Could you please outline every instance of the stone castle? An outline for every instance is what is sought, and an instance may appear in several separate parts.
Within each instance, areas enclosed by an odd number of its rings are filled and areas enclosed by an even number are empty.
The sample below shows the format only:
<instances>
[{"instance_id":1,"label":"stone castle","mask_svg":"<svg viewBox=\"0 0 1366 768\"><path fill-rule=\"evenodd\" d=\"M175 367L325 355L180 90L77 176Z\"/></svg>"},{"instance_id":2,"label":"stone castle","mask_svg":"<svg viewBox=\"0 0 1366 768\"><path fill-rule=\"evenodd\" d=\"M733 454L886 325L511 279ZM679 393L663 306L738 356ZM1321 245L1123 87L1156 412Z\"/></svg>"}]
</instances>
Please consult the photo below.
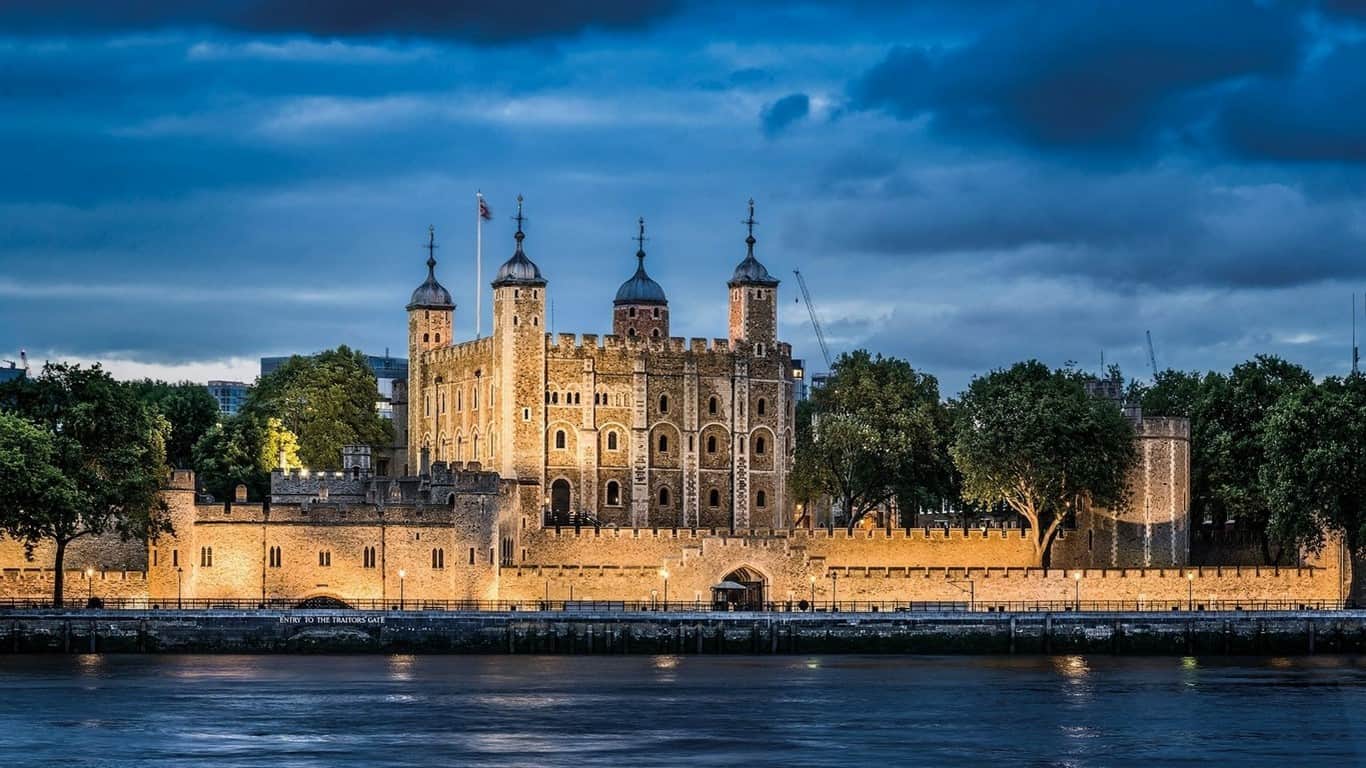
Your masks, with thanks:
<instances>
[{"instance_id":1,"label":"stone castle","mask_svg":"<svg viewBox=\"0 0 1366 768\"><path fill-rule=\"evenodd\" d=\"M666 292L646 273L642 220L636 270L614 295L611 335L551 335L545 325L549 283L527 253L520 198L514 252L494 278L492 335L456 343L455 304L436 276L433 241L425 279L407 302L410 366L407 387L396 387L394 421L400 444L387 459L395 477L375 475L367 448L347 452L343 472L275 472L270 500L199 503L190 471L174 471L165 493L175 533L144 544L97 539L78 543L68 552L66 586L72 596L124 597L159 605L177 599L305 602L320 599L353 605L545 600L713 602L749 607L833 600L983 602L1118 600L1178 605L1191 601L1340 600L1344 575L1337 553L1298 567L1188 567L1190 425L1183 420L1132 416L1140 439L1127 502L1119 510L1089 509L1054 543L1049 569L1037 568L1028 534L1018 528L960 529L859 528L811 528L811 515L798 515L787 484L793 463L796 384L790 346L777 339L778 283L756 256L752 201L745 252L728 281L729 334L713 340L671 337ZM0 541L0 597L48 597L52 578L42 547L30 561L15 542Z\"/></svg>"}]
</instances>

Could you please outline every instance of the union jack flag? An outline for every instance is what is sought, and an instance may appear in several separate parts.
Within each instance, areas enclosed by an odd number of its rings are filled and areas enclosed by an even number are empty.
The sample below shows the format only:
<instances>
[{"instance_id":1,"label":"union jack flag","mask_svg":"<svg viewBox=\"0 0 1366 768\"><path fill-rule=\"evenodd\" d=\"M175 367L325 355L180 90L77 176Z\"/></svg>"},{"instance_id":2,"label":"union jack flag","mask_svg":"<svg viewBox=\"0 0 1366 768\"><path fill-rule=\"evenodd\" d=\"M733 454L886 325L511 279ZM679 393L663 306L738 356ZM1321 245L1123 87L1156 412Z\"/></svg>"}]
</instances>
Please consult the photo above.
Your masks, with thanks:
<instances>
[{"instance_id":1,"label":"union jack flag","mask_svg":"<svg viewBox=\"0 0 1366 768\"><path fill-rule=\"evenodd\" d=\"M493 217L490 209L482 196L478 196L479 217L485 220L491 220Z\"/></svg>"}]
</instances>

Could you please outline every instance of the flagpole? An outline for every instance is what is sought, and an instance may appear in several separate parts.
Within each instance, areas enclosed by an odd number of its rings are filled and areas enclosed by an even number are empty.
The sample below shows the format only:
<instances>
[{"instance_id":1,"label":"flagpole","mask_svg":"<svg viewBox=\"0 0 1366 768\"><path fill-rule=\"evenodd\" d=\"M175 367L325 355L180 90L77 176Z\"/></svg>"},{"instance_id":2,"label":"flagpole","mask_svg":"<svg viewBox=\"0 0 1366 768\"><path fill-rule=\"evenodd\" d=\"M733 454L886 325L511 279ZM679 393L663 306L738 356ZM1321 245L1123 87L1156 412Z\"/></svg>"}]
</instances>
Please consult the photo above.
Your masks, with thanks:
<instances>
[{"instance_id":1,"label":"flagpole","mask_svg":"<svg viewBox=\"0 0 1366 768\"><path fill-rule=\"evenodd\" d=\"M481 328L482 310L481 306L482 288L482 192L476 192L476 290L475 313L476 339L481 338Z\"/></svg>"}]
</instances>

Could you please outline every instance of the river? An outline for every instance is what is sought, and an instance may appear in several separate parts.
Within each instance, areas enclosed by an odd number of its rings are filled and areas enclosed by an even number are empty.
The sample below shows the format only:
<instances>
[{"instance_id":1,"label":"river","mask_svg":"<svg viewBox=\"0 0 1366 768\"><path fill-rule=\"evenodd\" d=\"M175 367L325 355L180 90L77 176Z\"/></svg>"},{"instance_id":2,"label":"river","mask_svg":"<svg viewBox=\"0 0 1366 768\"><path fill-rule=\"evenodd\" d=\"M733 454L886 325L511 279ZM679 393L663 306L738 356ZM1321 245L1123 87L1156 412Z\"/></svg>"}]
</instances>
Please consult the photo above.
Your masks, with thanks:
<instances>
[{"instance_id":1,"label":"river","mask_svg":"<svg viewBox=\"0 0 1366 768\"><path fill-rule=\"evenodd\" d=\"M84 655L80 656L0 656L0 764L18 766L380 766L832 766L881 765L1168 766L1366 766L1366 660L1333 657L1236 659L1111 657L884 657L188 656Z\"/></svg>"}]
</instances>

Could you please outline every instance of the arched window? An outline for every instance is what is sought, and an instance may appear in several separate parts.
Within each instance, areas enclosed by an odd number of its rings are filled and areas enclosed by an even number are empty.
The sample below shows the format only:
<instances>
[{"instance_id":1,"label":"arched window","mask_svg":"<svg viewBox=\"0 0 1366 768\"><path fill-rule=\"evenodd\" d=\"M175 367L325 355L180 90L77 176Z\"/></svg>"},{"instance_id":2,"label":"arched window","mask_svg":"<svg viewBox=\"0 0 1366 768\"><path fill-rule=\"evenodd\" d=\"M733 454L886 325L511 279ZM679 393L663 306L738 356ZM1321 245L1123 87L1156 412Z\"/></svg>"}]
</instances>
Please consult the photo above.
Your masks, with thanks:
<instances>
[{"instance_id":1,"label":"arched window","mask_svg":"<svg viewBox=\"0 0 1366 768\"><path fill-rule=\"evenodd\" d=\"M763 509L766 505L766 494L764 490L758 490L756 493L756 506Z\"/></svg>"},{"instance_id":2,"label":"arched window","mask_svg":"<svg viewBox=\"0 0 1366 768\"><path fill-rule=\"evenodd\" d=\"M709 454L714 454L717 449L717 442L715 436L707 436L706 449Z\"/></svg>"},{"instance_id":3,"label":"arched window","mask_svg":"<svg viewBox=\"0 0 1366 768\"><path fill-rule=\"evenodd\" d=\"M211 547L201 547L201 567L213 567L213 553Z\"/></svg>"},{"instance_id":4,"label":"arched window","mask_svg":"<svg viewBox=\"0 0 1366 768\"><path fill-rule=\"evenodd\" d=\"M637 307L630 307L628 311L629 317L634 318L637 316Z\"/></svg>"},{"instance_id":5,"label":"arched window","mask_svg":"<svg viewBox=\"0 0 1366 768\"><path fill-rule=\"evenodd\" d=\"M609 431L607 435L607 449L613 451L618 450L618 435L616 431Z\"/></svg>"},{"instance_id":6,"label":"arched window","mask_svg":"<svg viewBox=\"0 0 1366 768\"><path fill-rule=\"evenodd\" d=\"M658 439L658 448L659 452L663 453L668 451L668 439L667 435L660 435Z\"/></svg>"},{"instance_id":7,"label":"arched window","mask_svg":"<svg viewBox=\"0 0 1366 768\"><path fill-rule=\"evenodd\" d=\"M480 406L480 388L477 380L472 389L472 409L478 410Z\"/></svg>"},{"instance_id":8,"label":"arched window","mask_svg":"<svg viewBox=\"0 0 1366 768\"><path fill-rule=\"evenodd\" d=\"M557 430L555 434L555 448L558 450L564 450L566 447L566 433L562 430Z\"/></svg>"},{"instance_id":9,"label":"arched window","mask_svg":"<svg viewBox=\"0 0 1366 768\"><path fill-rule=\"evenodd\" d=\"M620 486L617 481L613 480L607 483L606 490L606 504L609 506L619 506L621 502L620 493Z\"/></svg>"},{"instance_id":10,"label":"arched window","mask_svg":"<svg viewBox=\"0 0 1366 768\"><path fill-rule=\"evenodd\" d=\"M651 331L652 338L658 339L660 336L660 332L658 328L656 328Z\"/></svg>"},{"instance_id":11,"label":"arched window","mask_svg":"<svg viewBox=\"0 0 1366 768\"><path fill-rule=\"evenodd\" d=\"M759 398L756 405L757 406L756 411L758 416L764 416L766 412L766 402L765 398Z\"/></svg>"},{"instance_id":12,"label":"arched window","mask_svg":"<svg viewBox=\"0 0 1366 768\"><path fill-rule=\"evenodd\" d=\"M432 549L431 559L433 569L444 569L444 549L440 548Z\"/></svg>"},{"instance_id":13,"label":"arched window","mask_svg":"<svg viewBox=\"0 0 1366 768\"><path fill-rule=\"evenodd\" d=\"M628 337L634 338L636 335L636 330L633 328L629 328L628 331Z\"/></svg>"},{"instance_id":14,"label":"arched window","mask_svg":"<svg viewBox=\"0 0 1366 768\"><path fill-rule=\"evenodd\" d=\"M708 401L708 413L711 415L717 415L719 408L719 399L715 396L711 396Z\"/></svg>"},{"instance_id":15,"label":"arched window","mask_svg":"<svg viewBox=\"0 0 1366 768\"><path fill-rule=\"evenodd\" d=\"M764 437L760 436L755 438L753 449L754 454L761 455L765 453L766 445L766 441Z\"/></svg>"},{"instance_id":16,"label":"arched window","mask_svg":"<svg viewBox=\"0 0 1366 768\"><path fill-rule=\"evenodd\" d=\"M653 319L660 319L660 309L656 306L653 310Z\"/></svg>"},{"instance_id":17,"label":"arched window","mask_svg":"<svg viewBox=\"0 0 1366 768\"><path fill-rule=\"evenodd\" d=\"M558 404L559 400L559 393L554 391L551 395L551 404Z\"/></svg>"},{"instance_id":18,"label":"arched window","mask_svg":"<svg viewBox=\"0 0 1366 768\"><path fill-rule=\"evenodd\" d=\"M321 550L319 553L319 566L324 567L330 567L331 562L330 551L328 550Z\"/></svg>"},{"instance_id":19,"label":"arched window","mask_svg":"<svg viewBox=\"0 0 1366 768\"><path fill-rule=\"evenodd\" d=\"M272 546L269 550L269 566L273 568L279 568L282 564L282 554L280 546Z\"/></svg>"},{"instance_id":20,"label":"arched window","mask_svg":"<svg viewBox=\"0 0 1366 768\"><path fill-rule=\"evenodd\" d=\"M439 332L437 332L434 337L434 342L439 344L441 341L441 336Z\"/></svg>"},{"instance_id":21,"label":"arched window","mask_svg":"<svg viewBox=\"0 0 1366 768\"><path fill-rule=\"evenodd\" d=\"M714 508L720 506L720 494L718 489L712 489L709 493L708 500L709 506Z\"/></svg>"},{"instance_id":22,"label":"arched window","mask_svg":"<svg viewBox=\"0 0 1366 768\"><path fill-rule=\"evenodd\" d=\"M479 451L479 435L474 435L472 441L472 452L471 461L478 461L480 456Z\"/></svg>"},{"instance_id":23,"label":"arched window","mask_svg":"<svg viewBox=\"0 0 1366 768\"><path fill-rule=\"evenodd\" d=\"M661 487L659 490L659 506L667 506L670 502L670 495L668 487Z\"/></svg>"},{"instance_id":24,"label":"arched window","mask_svg":"<svg viewBox=\"0 0 1366 768\"><path fill-rule=\"evenodd\" d=\"M581 394L578 392L574 392L574 404L576 405L580 404L581 400Z\"/></svg>"},{"instance_id":25,"label":"arched window","mask_svg":"<svg viewBox=\"0 0 1366 768\"><path fill-rule=\"evenodd\" d=\"M661 395L659 399L659 409L660 413L668 413L668 408L669 401L667 395Z\"/></svg>"}]
</instances>

